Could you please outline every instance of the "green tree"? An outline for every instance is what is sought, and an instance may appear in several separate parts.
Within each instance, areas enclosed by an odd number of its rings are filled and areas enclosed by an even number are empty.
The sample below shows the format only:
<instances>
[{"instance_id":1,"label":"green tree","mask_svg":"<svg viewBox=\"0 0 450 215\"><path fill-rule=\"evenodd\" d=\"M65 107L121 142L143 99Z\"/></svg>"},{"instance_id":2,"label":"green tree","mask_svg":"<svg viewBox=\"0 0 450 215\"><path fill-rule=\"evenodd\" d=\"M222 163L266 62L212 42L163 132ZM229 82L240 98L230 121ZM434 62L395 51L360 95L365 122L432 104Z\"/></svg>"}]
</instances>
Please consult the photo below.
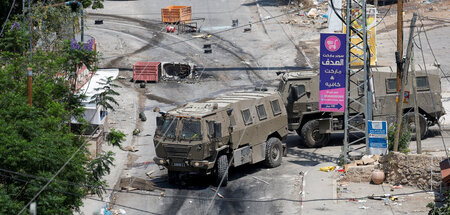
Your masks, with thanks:
<instances>
[{"instance_id":1,"label":"green tree","mask_svg":"<svg viewBox=\"0 0 450 215\"><path fill-rule=\"evenodd\" d=\"M74 94L71 87L72 83L70 77L74 72L77 66L83 63L94 70L97 61L96 52L91 50L92 46L88 43L82 43L70 41L60 42L51 49L47 49L37 46L33 51L33 57L24 49L6 48L10 41L15 41L19 46L27 47L25 40L20 40L21 36L28 34L20 28L13 30L0 39L0 47L5 48L0 54L0 63L5 64L5 68L0 68L0 198L0 214L17 214L70 157L75 153L74 157L49 186L36 199L40 214L70 214L81 206L83 197L89 192L96 194L100 196L104 191L106 184L102 177L110 171L110 167L113 163L113 153L109 152L100 153L94 160L89 160L89 153L85 146L85 138L70 131L69 126L71 117L81 118L84 110L81 104L82 96ZM26 71L28 66L33 68L33 102L31 107L27 105ZM120 144L121 139L117 139L112 145Z\"/></svg>"},{"instance_id":2,"label":"green tree","mask_svg":"<svg viewBox=\"0 0 450 215\"><path fill-rule=\"evenodd\" d=\"M99 105L103 106L106 110L110 109L114 111L115 110L113 104L119 106L119 104L115 99L113 96L121 95L120 94L112 88L122 88L118 85L113 83L113 81L114 81L111 76L106 79L102 79L102 82L99 83L103 86L101 87L93 89L98 92L97 94L93 95L91 99L91 103L96 103Z\"/></svg>"}]
</instances>

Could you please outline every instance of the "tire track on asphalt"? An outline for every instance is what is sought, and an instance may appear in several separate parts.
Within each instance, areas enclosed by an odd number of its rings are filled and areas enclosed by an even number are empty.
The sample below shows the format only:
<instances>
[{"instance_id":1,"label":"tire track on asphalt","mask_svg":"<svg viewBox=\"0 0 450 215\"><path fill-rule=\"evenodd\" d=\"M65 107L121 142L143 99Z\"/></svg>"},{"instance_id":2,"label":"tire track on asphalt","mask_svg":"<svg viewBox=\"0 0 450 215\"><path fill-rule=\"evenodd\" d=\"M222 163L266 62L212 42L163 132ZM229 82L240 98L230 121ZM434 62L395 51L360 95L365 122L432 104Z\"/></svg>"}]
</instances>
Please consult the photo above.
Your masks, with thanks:
<instances>
[{"instance_id":1,"label":"tire track on asphalt","mask_svg":"<svg viewBox=\"0 0 450 215\"><path fill-rule=\"evenodd\" d=\"M227 52L232 55L239 60L240 60L241 65L250 69L251 70L245 70L248 78L255 86L259 83L251 77L251 73L252 74L258 78L259 80L264 82L265 80L262 76L253 70L254 67L248 64L241 62L247 62L245 58L240 56L239 54L243 54L241 55L246 56L252 61L257 62L257 59L252 55L248 53L247 53L241 48L233 44L232 42L221 37L213 34L213 38L214 37L225 43L226 44L221 44L217 43L216 45L221 49L226 52ZM237 50L235 51L231 50L233 49Z\"/></svg>"},{"instance_id":2,"label":"tire track on asphalt","mask_svg":"<svg viewBox=\"0 0 450 215\"><path fill-rule=\"evenodd\" d=\"M110 17L121 20L126 20L135 23L137 23L144 27L156 36L148 38L148 37L135 33L131 33L127 31L123 30L119 30L108 28L102 28L92 27L95 29L106 29L112 31L120 32L120 33L129 35L147 42L148 44L138 49L133 52L117 57L109 62L105 67L124 67L116 64L125 58L135 55L154 48L158 47L163 48L180 56L184 56L188 62L190 61L196 64L200 64L195 60L194 60L192 55L189 55L176 50L162 43L165 37L165 34L161 33L161 26L157 24L145 21L132 18L115 15L91 14L91 16ZM185 46L189 46L189 48L194 48L189 45L185 44ZM131 24L130 27L134 27Z\"/></svg>"}]
</instances>

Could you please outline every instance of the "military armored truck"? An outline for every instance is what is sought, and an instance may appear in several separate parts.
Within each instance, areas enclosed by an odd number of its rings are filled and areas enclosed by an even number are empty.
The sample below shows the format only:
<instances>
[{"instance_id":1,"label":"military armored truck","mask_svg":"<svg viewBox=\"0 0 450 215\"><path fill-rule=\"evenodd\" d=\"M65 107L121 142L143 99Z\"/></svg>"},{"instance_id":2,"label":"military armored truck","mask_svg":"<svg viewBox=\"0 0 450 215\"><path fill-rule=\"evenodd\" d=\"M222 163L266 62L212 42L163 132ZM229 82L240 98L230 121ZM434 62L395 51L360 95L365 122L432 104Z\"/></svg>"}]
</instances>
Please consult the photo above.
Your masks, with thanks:
<instances>
[{"instance_id":1,"label":"military armored truck","mask_svg":"<svg viewBox=\"0 0 450 215\"><path fill-rule=\"evenodd\" d=\"M298 135L302 136L307 147L320 147L326 145L329 140L331 132L336 132L344 130L344 113L323 112L319 111L319 73L311 71L304 71L298 72L287 73L283 75L279 84L278 90L282 95L284 103L288 112L289 130L296 131ZM420 129L422 138L425 136L428 127L434 125L444 113L441 100L441 86L440 77L437 72L430 71L428 76L422 72L416 72L417 84ZM373 107L373 120L384 120L393 125L395 122L397 88L396 73L391 71L388 67L382 67L373 71L374 104ZM407 125L413 133L415 132L414 109L414 101L412 97L403 106L404 117ZM359 90L352 92L351 97L356 98L361 97L364 93L363 86ZM354 126L364 127L363 118L348 122ZM365 112L356 105L351 107L351 114L355 114L359 112ZM412 81L408 81L404 90L412 94ZM362 83L363 80L356 80L355 78L354 83ZM407 80L413 80L410 74Z\"/></svg>"},{"instance_id":2,"label":"military armored truck","mask_svg":"<svg viewBox=\"0 0 450 215\"><path fill-rule=\"evenodd\" d=\"M215 184L219 185L223 177L222 185L226 185L228 178L228 166L239 166L247 163L251 164L263 162L269 167L276 167L280 165L285 147L282 141L288 135L287 118L287 113L283 105L283 101L279 93L275 91L254 91L250 92L236 92L220 96L216 98L190 103L161 114L157 119L157 127L154 140L156 156L154 160L157 164L168 168L169 183L175 182L179 177L179 172L196 172L213 176Z\"/></svg>"}]
</instances>

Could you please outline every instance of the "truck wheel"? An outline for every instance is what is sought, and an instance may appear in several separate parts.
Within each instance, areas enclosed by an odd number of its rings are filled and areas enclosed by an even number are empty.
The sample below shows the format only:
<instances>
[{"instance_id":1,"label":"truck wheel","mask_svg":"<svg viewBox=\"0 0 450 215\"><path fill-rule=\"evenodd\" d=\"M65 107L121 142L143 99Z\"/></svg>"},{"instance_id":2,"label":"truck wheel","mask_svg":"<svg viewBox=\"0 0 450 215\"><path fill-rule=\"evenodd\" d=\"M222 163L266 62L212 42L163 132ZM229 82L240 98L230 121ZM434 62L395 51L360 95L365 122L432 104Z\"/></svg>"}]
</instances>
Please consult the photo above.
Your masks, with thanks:
<instances>
[{"instance_id":1,"label":"truck wheel","mask_svg":"<svg viewBox=\"0 0 450 215\"><path fill-rule=\"evenodd\" d=\"M317 120L312 120L305 123L305 124L301 129L301 135L303 138L306 145L311 148L321 147L327 144L329 140L330 136L330 134L320 134L319 129L319 121Z\"/></svg>"},{"instance_id":2,"label":"truck wheel","mask_svg":"<svg viewBox=\"0 0 450 215\"><path fill-rule=\"evenodd\" d=\"M168 170L168 178L169 184L176 184L177 180L178 182L179 176L179 172L176 171Z\"/></svg>"},{"instance_id":3,"label":"truck wheel","mask_svg":"<svg viewBox=\"0 0 450 215\"><path fill-rule=\"evenodd\" d=\"M228 165L228 159L226 155L220 155L217 161L215 168L215 182L214 184L218 187L223 177L223 181L221 185L222 186L227 186L228 178L228 173L227 169Z\"/></svg>"},{"instance_id":4,"label":"truck wheel","mask_svg":"<svg viewBox=\"0 0 450 215\"><path fill-rule=\"evenodd\" d=\"M281 165L283 150L281 141L277 138L273 137L268 139L266 146L265 161L265 165L271 168L277 167Z\"/></svg>"},{"instance_id":5,"label":"truck wheel","mask_svg":"<svg viewBox=\"0 0 450 215\"><path fill-rule=\"evenodd\" d=\"M416 130L415 119L415 115L413 112L409 112L404 115L405 123L407 127L411 133L411 137L414 141L416 138ZM421 139L424 139L425 136L427 131L427 125L425 117L421 114L419 114L420 132Z\"/></svg>"}]
</instances>

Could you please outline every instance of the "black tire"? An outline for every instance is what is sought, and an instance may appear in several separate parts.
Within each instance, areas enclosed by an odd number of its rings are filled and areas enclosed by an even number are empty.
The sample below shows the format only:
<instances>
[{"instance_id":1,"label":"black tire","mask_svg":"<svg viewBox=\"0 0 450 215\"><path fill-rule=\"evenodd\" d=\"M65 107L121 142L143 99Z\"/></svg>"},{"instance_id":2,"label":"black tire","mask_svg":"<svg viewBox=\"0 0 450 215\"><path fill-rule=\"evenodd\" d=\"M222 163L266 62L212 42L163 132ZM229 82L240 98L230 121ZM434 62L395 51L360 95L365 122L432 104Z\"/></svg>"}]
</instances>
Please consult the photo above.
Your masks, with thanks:
<instances>
[{"instance_id":1,"label":"black tire","mask_svg":"<svg viewBox=\"0 0 450 215\"><path fill-rule=\"evenodd\" d=\"M413 112L409 112L404 115L405 124L411 133L411 139L413 140L417 139L416 138L415 114ZM421 139L424 139L427 132L427 123L425 117L421 114L419 114L420 132Z\"/></svg>"},{"instance_id":2,"label":"black tire","mask_svg":"<svg viewBox=\"0 0 450 215\"><path fill-rule=\"evenodd\" d=\"M306 122L301 129L301 135L303 138L306 145L311 148L319 148L323 146L327 145L330 138L330 134L320 134L319 129L319 121L317 120L313 120Z\"/></svg>"},{"instance_id":3,"label":"black tire","mask_svg":"<svg viewBox=\"0 0 450 215\"><path fill-rule=\"evenodd\" d=\"M265 160L264 162L266 166L272 168L280 166L282 161L283 149L281 141L277 138L273 137L268 140L266 145Z\"/></svg>"},{"instance_id":4,"label":"black tire","mask_svg":"<svg viewBox=\"0 0 450 215\"><path fill-rule=\"evenodd\" d=\"M223 177L223 181L221 185L222 186L227 186L228 180L228 168L227 170L228 164L228 159L226 155L220 155L218 159L217 160L215 168L215 173L214 184L217 186L219 186L222 179Z\"/></svg>"},{"instance_id":5,"label":"black tire","mask_svg":"<svg viewBox=\"0 0 450 215\"><path fill-rule=\"evenodd\" d=\"M179 176L179 172L170 170L168 170L168 178L169 184L176 184L178 182Z\"/></svg>"}]
</instances>

